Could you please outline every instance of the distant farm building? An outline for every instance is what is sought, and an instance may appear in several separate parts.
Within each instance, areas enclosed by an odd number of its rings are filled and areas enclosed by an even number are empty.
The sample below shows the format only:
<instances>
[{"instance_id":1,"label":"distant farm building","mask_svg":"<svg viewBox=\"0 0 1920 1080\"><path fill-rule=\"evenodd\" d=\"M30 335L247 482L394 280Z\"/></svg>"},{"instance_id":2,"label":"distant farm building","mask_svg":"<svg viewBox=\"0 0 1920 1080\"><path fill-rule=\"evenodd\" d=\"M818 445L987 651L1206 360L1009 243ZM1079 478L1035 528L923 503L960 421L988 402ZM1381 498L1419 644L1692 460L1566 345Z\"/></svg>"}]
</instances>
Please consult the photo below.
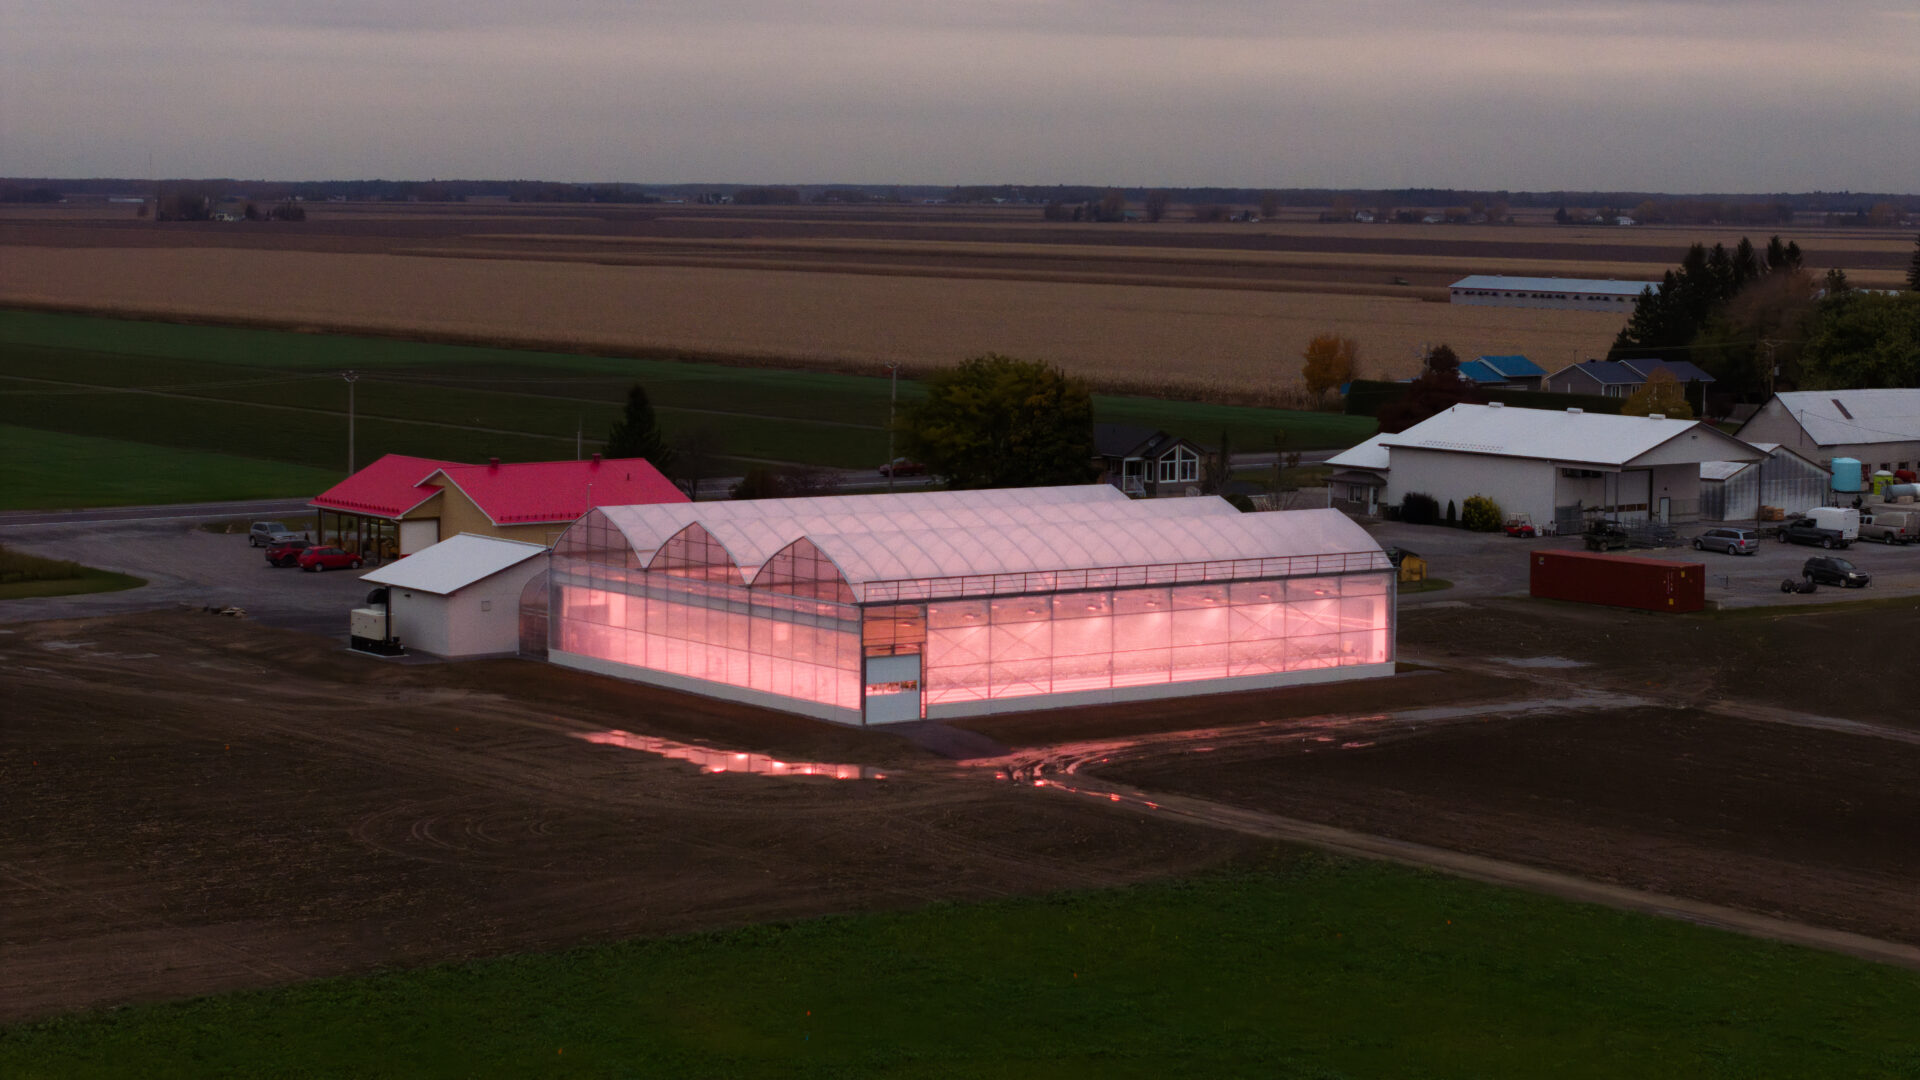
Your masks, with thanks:
<instances>
[{"instance_id":1,"label":"distant farm building","mask_svg":"<svg viewBox=\"0 0 1920 1080\"><path fill-rule=\"evenodd\" d=\"M1643 291L1653 286L1649 282L1612 280L1518 277L1491 275L1472 275L1459 280L1450 285L1450 301L1456 304L1510 307L1629 312Z\"/></svg>"},{"instance_id":2,"label":"distant farm building","mask_svg":"<svg viewBox=\"0 0 1920 1080\"><path fill-rule=\"evenodd\" d=\"M602 459L597 453L589 460L473 465L389 453L310 501L318 513L319 538L376 560L411 554L462 532L548 545L568 526L594 506L688 501L687 497L645 459Z\"/></svg>"},{"instance_id":3,"label":"distant farm building","mask_svg":"<svg viewBox=\"0 0 1920 1080\"><path fill-rule=\"evenodd\" d=\"M1489 389L1540 390L1547 372L1523 355L1511 355L1485 355L1461 363L1458 370L1461 377L1479 387Z\"/></svg>"}]
</instances>

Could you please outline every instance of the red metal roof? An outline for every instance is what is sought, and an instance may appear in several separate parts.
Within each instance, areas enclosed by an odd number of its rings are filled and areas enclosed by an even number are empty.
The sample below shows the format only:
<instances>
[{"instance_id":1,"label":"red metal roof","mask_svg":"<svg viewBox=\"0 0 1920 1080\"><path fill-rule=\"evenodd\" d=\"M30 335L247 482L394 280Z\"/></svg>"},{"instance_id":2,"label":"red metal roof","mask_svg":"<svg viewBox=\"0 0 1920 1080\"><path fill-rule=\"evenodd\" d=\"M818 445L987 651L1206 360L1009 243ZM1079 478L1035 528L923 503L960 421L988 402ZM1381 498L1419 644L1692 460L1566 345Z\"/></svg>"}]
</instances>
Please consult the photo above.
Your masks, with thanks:
<instances>
[{"instance_id":1,"label":"red metal roof","mask_svg":"<svg viewBox=\"0 0 1920 1080\"><path fill-rule=\"evenodd\" d=\"M573 521L595 506L688 502L687 497L644 458L472 465L391 454L385 455L311 501L314 507L395 519L424 502L449 482L456 486L497 525Z\"/></svg>"},{"instance_id":2,"label":"red metal roof","mask_svg":"<svg viewBox=\"0 0 1920 1080\"><path fill-rule=\"evenodd\" d=\"M456 463L388 453L310 501L311 506L385 518L397 518L417 506L438 491L440 487L424 485L424 481L441 469Z\"/></svg>"},{"instance_id":3,"label":"red metal roof","mask_svg":"<svg viewBox=\"0 0 1920 1080\"><path fill-rule=\"evenodd\" d=\"M645 459L622 459L444 466L432 477L450 482L471 499L497 525L574 521L593 507L688 502L688 497Z\"/></svg>"}]
</instances>

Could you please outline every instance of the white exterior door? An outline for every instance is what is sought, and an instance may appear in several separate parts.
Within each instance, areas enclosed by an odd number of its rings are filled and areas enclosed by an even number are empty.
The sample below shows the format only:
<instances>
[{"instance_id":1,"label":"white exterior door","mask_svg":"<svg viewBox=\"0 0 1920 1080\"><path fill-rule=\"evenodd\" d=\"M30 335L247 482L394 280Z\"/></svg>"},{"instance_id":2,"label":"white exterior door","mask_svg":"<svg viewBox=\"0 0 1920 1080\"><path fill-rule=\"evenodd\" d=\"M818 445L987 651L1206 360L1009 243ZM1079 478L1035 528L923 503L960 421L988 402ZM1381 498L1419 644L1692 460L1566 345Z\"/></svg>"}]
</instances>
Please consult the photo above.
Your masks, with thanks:
<instances>
[{"instance_id":1,"label":"white exterior door","mask_svg":"<svg viewBox=\"0 0 1920 1080\"><path fill-rule=\"evenodd\" d=\"M864 721L870 725L921 720L921 654L869 657L865 659L864 692Z\"/></svg>"},{"instance_id":2,"label":"white exterior door","mask_svg":"<svg viewBox=\"0 0 1920 1080\"><path fill-rule=\"evenodd\" d=\"M410 555L439 542L439 518L426 519L404 520L399 523L399 551L401 555Z\"/></svg>"}]
</instances>

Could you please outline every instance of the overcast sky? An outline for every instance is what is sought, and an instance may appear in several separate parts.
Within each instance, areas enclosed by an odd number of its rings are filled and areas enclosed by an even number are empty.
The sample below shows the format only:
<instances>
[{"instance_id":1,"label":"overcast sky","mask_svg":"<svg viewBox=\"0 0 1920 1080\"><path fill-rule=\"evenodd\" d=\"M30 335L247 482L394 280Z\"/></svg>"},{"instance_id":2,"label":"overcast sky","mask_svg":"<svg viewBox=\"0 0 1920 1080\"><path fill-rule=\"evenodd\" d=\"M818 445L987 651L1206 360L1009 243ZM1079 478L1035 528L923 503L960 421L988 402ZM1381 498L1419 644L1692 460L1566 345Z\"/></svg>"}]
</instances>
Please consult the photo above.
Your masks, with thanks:
<instances>
[{"instance_id":1,"label":"overcast sky","mask_svg":"<svg viewBox=\"0 0 1920 1080\"><path fill-rule=\"evenodd\" d=\"M1692 191L1920 190L1920 0L1348 0L1308 3L1243 0L678 0L0 0L0 174L74 176L162 175L286 179L526 178L655 182L1065 183L1260 186L1434 186Z\"/></svg>"}]
</instances>

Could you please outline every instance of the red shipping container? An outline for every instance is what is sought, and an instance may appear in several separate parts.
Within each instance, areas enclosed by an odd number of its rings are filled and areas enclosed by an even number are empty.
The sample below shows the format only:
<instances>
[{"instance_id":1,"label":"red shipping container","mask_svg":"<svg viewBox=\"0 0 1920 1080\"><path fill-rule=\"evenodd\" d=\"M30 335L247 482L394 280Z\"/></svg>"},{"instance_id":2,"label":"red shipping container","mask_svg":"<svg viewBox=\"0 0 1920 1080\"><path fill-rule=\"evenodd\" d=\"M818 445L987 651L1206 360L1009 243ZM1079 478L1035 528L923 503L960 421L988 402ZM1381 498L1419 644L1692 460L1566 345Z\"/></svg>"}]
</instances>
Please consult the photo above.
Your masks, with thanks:
<instances>
[{"instance_id":1,"label":"red shipping container","mask_svg":"<svg viewBox=\"0 0 1920 1080\"><path fill-rule=\"evenodd\" d=\"M1541 550L1530 553L1530 595L1537 597L1666 612L1695 612L1705 608L1705 564L1649 558L1574 551Z\"/></svg>"}]
</instances>

